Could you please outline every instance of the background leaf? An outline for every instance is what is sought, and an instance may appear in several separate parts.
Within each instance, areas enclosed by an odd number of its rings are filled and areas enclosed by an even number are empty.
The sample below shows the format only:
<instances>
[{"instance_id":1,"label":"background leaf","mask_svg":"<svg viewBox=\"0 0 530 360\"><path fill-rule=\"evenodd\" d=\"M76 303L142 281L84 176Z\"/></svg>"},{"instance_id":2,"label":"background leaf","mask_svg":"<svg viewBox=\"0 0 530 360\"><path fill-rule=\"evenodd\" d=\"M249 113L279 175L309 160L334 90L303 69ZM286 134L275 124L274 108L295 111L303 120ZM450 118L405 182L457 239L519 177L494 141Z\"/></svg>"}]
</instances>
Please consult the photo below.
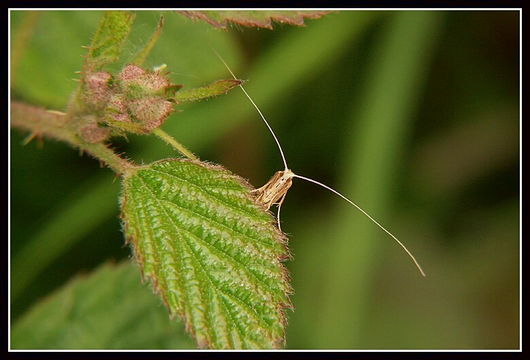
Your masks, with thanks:
<instances>
[{"instance_id":1,"label":"background leaf","mask_svg":"<svg viewBox=\"0 0 530 360\"><path fill-rule=\"evenodd\" d=\"M283 11L279 10L271 11L263 11L177 11L180 13L192 19L199 19L219 28L226 29L229 23L236 25L251 27L255 27L273 29L273 21L279 23L283 23L291 25L304 26L304 19L317 19L331 12L329 11Z\"/></svg>"},{"instance_id":2,"label":"background leaf","mask_svg":"<svg viewBox=\"0 0 530 360\"><path fill-rule=\"evenodd\" d=\"M173 159L160 161L137 170L123 180L122 211L126 238L132 245L136 260L141 266L144 276L151 280L172 315L178 315L184 321L187 331L195 337L199 347L222 348L275 348L283 345L286 319L283 308L291 306L287 295L290 291L286 270L280 261L287 259L286 237L278 231L270 214L254 202L249 193L251 188L240 178L220 167L197 162Z\"/></svg>"},{"instance_id":3,"label":"background leaf","mask_svg":"<svg viewBox=\"0 0 530 360\"><path fill-rule=\"evenodd\" d=\"M14 269L17 274L16 281L11 282L11 299L17 299L25 287L51 262L65 252L71 251L75 246L76 241L83 239L83 234L96 223L104 221L106 212L117 211L118 207L115 200L118 193L118 183L113 184L111 178L107 176L105 186L100 186L95 194L84 193L84 189L93 187L93 179L88 180L80 184L79 189L63 200L57 207L65 210L57 212L61 215L49 222L45 222L38 233L34 235L31 239L11 260L17 265ZM101 211L93 213L89 221L82 216L87 210L98 206ZM107 201L110 197L115 201Z\"/></svg>"},{"instance_id":4,"label":"background leaf","mask_svg":"<svg viewBox=\"0 0 530 360\"><path fill-rule=\"evenodd\" d=\"M126 261L118 265L106 264L101 266L92 273L78 276L37 304L26 314L13 325L11 336L11 344L13 349L121 349L194 348L193 344L183 330L181 325L168 321L167 311L147 286L141 284L137 266Z\"/></svg>"}]
</instances>

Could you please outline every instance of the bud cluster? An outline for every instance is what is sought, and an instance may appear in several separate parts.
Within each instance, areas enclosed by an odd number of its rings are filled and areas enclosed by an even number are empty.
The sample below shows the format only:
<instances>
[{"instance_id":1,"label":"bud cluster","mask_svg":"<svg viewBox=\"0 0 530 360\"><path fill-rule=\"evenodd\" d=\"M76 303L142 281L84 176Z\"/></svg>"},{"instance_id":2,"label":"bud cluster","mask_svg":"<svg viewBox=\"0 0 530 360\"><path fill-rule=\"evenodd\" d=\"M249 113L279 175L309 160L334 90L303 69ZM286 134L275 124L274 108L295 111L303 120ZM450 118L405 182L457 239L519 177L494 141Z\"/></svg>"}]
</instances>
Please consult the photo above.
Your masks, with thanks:
<instances>
[{"instance_id":1,"label":"bud cluster","mask_svg":"<svg viewBox=\"0 0 530 360\"><path fill-rule=\"evenodd\" d=\"M148 133L161 125L173 110L173 102L169 100L179 87L173 84L159 71L147 71L135 65L126 65L116 77L107 72L94 72L86 74L83 89L83 101L90 108L91 112L99 115L99 122L118 130L124 130L141 133ZM102 141L111 134L106 128L98 127L97 122L91 122L81 129L80 135L87 141L92 142Z\"/></svg>"}]
</instances>

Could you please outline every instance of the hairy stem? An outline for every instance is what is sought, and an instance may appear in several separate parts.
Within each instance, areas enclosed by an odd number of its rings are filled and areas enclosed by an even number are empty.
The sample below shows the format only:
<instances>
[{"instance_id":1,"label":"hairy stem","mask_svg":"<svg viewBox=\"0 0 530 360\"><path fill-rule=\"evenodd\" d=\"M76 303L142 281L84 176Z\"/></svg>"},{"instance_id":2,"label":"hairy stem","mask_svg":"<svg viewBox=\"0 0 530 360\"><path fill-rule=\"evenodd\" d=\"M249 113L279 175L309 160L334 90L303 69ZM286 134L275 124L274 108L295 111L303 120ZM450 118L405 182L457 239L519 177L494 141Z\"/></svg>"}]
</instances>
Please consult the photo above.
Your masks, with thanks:
<instances>
[{"instance_id":1,"label":"hairy stem","mask_svg":"<svg viewBox=\"0 0 530 360\"><path fill-rule=\"evenodd\" d=\"M112 170L118 174L122 174L135 165L117 155L114 151L102 143L88 143L79 138L73 129L69 126L68 116L62 113L53 111L48 111L42 108L17 102L11 102L11 125L20 129L26 130L30 132L30 138L43 136L62 141L87 153L108 165Z\"/></svg>"},{"instance_id":2,"label":"hairy stem","mask_svg":"<svg viewBox=\"0 0 530 360\"><path fill-rule=\"evenodd\" d=\"M84 143L80 148L93 156L104 163L112 169L115 173L119 174L123 174L135 166L131 163L125 159L116 154L111 148L102 143L97 143L93 144L89 143Z\"/></svg>"},{"instance_id":3,"label":"hairy stem","mask_svg":"<svg viewBox=\"0 0 530 360\"><path fill-rule=\"evenodd\" d=\"M189 150L181 144L168 134L159 128L157 128L152 131L153 135L154 134L170 145L175 149L191 160L198 160L198 158Z\"/></svg>"}]
</instances>

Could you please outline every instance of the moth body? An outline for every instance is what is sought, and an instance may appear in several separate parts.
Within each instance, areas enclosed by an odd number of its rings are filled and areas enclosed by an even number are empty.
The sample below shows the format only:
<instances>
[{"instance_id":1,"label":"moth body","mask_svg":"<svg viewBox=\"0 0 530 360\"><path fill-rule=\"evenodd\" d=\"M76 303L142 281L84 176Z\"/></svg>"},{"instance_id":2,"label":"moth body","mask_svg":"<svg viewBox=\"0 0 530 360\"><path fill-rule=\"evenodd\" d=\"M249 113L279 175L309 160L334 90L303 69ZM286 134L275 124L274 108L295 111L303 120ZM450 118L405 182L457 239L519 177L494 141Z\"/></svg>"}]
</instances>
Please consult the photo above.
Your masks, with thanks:
<instances>
[{"instance_id":1,"label":"moth body","mask_svg":"<svg viewBox=\"0 0 530 360\"><path fill-rule=\"evenodd\" d=\"M266 184L259 188L253 191L256 201L264 206L267 211L272 205L276 204L280 205L287 192L292 185L292 179L295 174L291 170L287 169L282 171L277 171Z\"/></svg>"}]
</instances>

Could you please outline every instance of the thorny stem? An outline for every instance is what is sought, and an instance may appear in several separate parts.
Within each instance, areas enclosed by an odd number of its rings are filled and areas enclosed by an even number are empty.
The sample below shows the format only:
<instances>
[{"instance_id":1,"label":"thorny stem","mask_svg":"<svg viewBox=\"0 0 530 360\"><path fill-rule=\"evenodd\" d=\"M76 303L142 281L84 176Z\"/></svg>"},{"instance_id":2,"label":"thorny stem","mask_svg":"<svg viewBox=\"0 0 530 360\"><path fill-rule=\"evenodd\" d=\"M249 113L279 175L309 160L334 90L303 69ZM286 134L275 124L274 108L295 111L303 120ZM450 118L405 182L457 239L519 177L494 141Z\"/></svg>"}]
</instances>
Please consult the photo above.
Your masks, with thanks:
<instances>
[{"instance_id":1,"label":"thorny stem","mask_svg":"<svg viewBox=\"0 0 530 360\"><path fill-rule=\"evenodd\" d=\"M178 142L172 137L161 129L157 128L152 131L153 135L154 134L178 151L188 158L192 160L198 160L198 158L189 150L181 144Z\"/></svg>"},{"instance_id":2,"label":"thorny stem","mask_svg":"<svg viewBox=\"0 0 530 360\"><path fill-rule=\"evenodd\" d=\"M11 126L26 130L31 133L30 138L43 136L59 140L67 143L89 154L108 165L112 170L118 174L124 174L135 165L117 155L114 151L102 143L88 143L84 141L76 135L75 131L68 126L68 116L59 112L47 111L42 108L17 102L11 102Z\"/></svg>"}]
</instances>

